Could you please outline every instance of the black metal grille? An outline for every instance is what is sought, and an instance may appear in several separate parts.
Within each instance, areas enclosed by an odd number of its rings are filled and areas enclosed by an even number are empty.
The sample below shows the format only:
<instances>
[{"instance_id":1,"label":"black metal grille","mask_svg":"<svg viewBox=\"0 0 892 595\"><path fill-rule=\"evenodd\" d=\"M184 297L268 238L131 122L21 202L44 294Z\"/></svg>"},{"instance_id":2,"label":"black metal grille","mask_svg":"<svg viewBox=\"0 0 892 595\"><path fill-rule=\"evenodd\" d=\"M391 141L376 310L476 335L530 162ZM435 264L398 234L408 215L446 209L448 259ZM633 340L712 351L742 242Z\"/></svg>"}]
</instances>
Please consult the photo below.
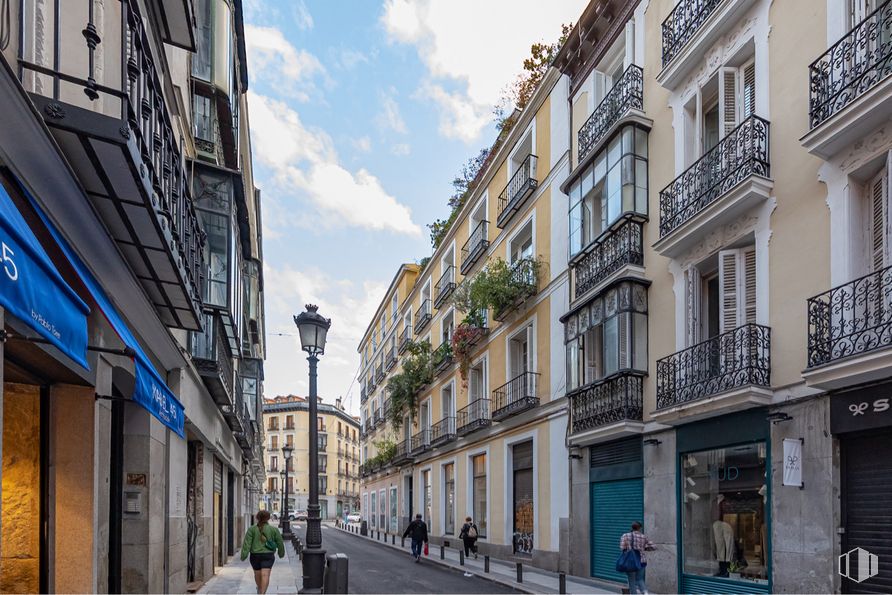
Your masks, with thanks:
<instances>
[{"instance_id":1,"label":"black metal grille","mask_svg":"<svg viewBox=\"0 0 892 595\"><path fill-rule=\"evenodd\" d=\"M488 239L488 221L483 220L473 229L468 239L463 246L461 250L461 265L460 269L463 276L476 263L485 252L490 243Z\"/></svg>"},{"instance_id":2,"label":"black metal grille","mask_svg":"<svg viewBox=\"0 0 892 595\"><path fill-rule=\"evenodd\" d=\"M490 410L490 400L485 398L475 400L457 412L456 420L457 432L460 435L465 435L479 428L491 425Z\"/></svg>"},{"instance_id":3,"label":"black metal grille","mask_svg":"<svg viewBox=\"0 0 892 595\"><path fill-rule=\"evenodd\" d=\"M643 71L638 65L630 65L579 130L578 135L578 156L577 163L581 161L604 136L610 129L628 110L633 109L643 110Z\"/></svg>"},{"instance_id":4,"label":"black metal grille","mask_svg":"<svg viewBox=\"0 0 892 595\"><path fill-rule=\"evenodd\" d=\"M492 403L493 407L492 418L498 420L535 407L540 403L537 395L538 373L530 372L524 372L493 391Z\"/></svg>"},{"instance_id":5,"label":"black metal grille","mask_svg":"<svg viewBox=\"0 0 892 595\"><path fill-rule=\"evenodd\" d=\"M536 175L537 163L537 155L530 154L524 159L499 196L497 226L503 228L512 215L519 210L527 196L539 185Z\"/></svg>"},{"instance_id":6,"label":"black metal grille","mask_svg":"<svg viewBox=\"0 0 892 595\"><path fill-rule=\"evenodd\" d=\"M888 267L835 288L807 300L808 322L808 367L812 368L843 358L884 348L892 345L892 267Z\"/></svg>"},{"instance_id":7,"label":"black metal grille","mask_svg":"<svg viewBox=\"0 0 892 595\"><path fill-rule=\"evenodd\" d=\"M411 443L411 439L406 439L396 444L392 461L395 464L410 460Z\"/></svg>"},{"instance_id":8,"label":"black metal grille","mask_svg":"<svg viewBox=\"0 0 892 595\"><path fill-rule=\"evenodd\" d=\"M643 224L641 220L633 219L629 216L622 219L598 239L579 257L570 264L573 274L573 300L577 299L625 265L643 265Z\"/></svg>"},{"instance_id":9,"label":"black metal grille","mask_svg":"<svg viewBox=\"0 0 892 595\"><path fill-rule=\"evenodd\" d=\"M582 432L625 420L634 421L642 421L643 405L643 379L640 373L623 372L568 393L568 398L570 402L572 433Z\"/></svg>"},{"instance_id":10,"label":"black metal grille","mask_svg":"<svg viewBox=\"0 0 892 595\"><path fill-rule=\"evenodd\" d=\"M402 354L405 352L411 341L412 329L411 325L405 325L399 334L398 343L398 354Z\"/></svg>"},{"instance_id":11,"label":"black metal grille","mask_svg":"<svg viewBox=\"0 0 892 595\"><path fill-rule=\"evenodd\" d=\"M832 46L809 66L810 104L810 127L814 128L840 111L892 73L892 1L886 1Z\"/></svg>"},{"instance_id":12,"label":"black metal grille","mask_svg":"<svg viewBox=\"0 0 892 595\"><path fill-rule=\"evenodd\" d=\"M383 381L385 377L385 373L383 363L379 363L376 369L376 374L375 378L378 385Z\"/></svg>"},{"instance_id":13,"label":"black metal grille","mask_svg":"<svg viewBox=\"0 0 892 595\"><path fill-rule=\"evenodd\" d=\"M395 367L397 359L396 348L393 344L388 349L386 354L385 365L385 371L389 371Z\"/></svg>"},{"instance_id":14,"label":"black metal grille","mask_svg":"<svg viewBox=\"0 0 892 595\"><path fill-rule=\"evenodd\" d=\"M447 443L455 439L456 435L456 418L453 416L448 416L433 425L431 429L431 439L430 437L431 446L435 446Z\"/></svg>"},{"instance_id":15,"label":"black metal grille","mask_svg":"<svg viewBox=\"0 0 892 595\"><path fill-rule=\"evenodd\" d=\"M435 288L435 296L434 307L439 308L442 304L449 296L455 288L455 267L450 264L444 271Z\"/></svg>"},{"instance_id":16,"label":"black metal grille","mask_svg":"<svg viewBox=\"0 0 892 595\"><path fill-rule=\"evenodd\" d=\"M436 374L440 374L449 368L453 362L453 357L451 349L451 344L448 342L443 342L431 355L431 363Z\"/></svg>"},{"instance_id":17,"label":"black metal grille","mask_svg":"<svg viewBox=\"0 0 892 595\"><path fill-rule=\"evenodd\" d=\"M527 258L523 258L514 262L511 266L511 285L521 288L514 301L503 305L493 313L493 318L498 321L503 322L509 314L519 307L526 299L536 294L538 286L538 271L534 260Z\"/></svg>"},{"instance_id":18,"label":"black metal grille","mask_svg":"<svg viewBox=\"0 0 892 595\"><path fill-rule=\"evenodd\" d=\"M430 299L425 299L420 306L415 315L415 334L418 335L423 331L431 320L432 317L431 312L431 303Z\"/></svg>"},{"instance_id":19,"label":"black metal grille","mask_svg":"<svg viewBox=\"0 0 892 595\"><path fill-rule=\"evenodd\" d=\"M424 428L411 437L411 453L416 454L430 448L430 428Z\"/></svg>"},{"instance_id":20,"label":"black metal grille","mask_svg":"<svg viewBox=\"0 0 892 595\"><path fill-rule=\"evenodd\" d=\"M770 177L769 152L769 122L753 114L741 123L700 159L660 192L660 232L661 238L679 227L742 181L752 175Z\"/></svg>"},{"instance_id":21,"label":"black metal grille","mask_svg":"<svg viewBox=\"0 0 892 595\"><path fill-rule=\"evenodd\" d=\"M681 0L662 23L662 66L665 67L681 50L688 41L693 37L715 10L724 0Z\"/></svg>"},{"instance_id":22,"label":"black metal grille","mask_svg":"<svg viewBox=\"0 0 892 595\"><path fill-rule=\"evenodd\" d=\"M724 333L657 361L657 409L662 409L694 401L732 389L747 386L770 386L770 328L751 323Z\"/></svg>"}]
</instances>

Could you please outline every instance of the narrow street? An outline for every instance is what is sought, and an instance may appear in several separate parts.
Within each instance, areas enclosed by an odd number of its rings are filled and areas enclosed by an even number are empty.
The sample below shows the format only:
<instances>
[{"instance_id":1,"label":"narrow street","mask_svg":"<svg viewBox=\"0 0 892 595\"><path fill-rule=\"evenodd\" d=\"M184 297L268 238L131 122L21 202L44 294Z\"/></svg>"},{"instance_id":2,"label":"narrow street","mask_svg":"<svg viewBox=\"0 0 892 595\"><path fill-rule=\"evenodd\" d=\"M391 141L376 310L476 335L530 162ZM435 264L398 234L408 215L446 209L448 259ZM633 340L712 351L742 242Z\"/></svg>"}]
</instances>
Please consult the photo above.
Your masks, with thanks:
<instances>
[{"instance_id":1,"label":"narrow street","mask_svg":"<svg viewBox=\"0 0 892 595\"><path fill-rule=\"evenodd\" d=\"M445 568L434 562L422 560L419 564L414 563L410 556L384 545L342 532L328 525L323 525L323 546L327 553L345 553L349 558L349 593L516 593L516 591L477 576L465 577L462 573ZM305 524L300 522L298 531L303 539Z\"/></svg>"}]
</instances>

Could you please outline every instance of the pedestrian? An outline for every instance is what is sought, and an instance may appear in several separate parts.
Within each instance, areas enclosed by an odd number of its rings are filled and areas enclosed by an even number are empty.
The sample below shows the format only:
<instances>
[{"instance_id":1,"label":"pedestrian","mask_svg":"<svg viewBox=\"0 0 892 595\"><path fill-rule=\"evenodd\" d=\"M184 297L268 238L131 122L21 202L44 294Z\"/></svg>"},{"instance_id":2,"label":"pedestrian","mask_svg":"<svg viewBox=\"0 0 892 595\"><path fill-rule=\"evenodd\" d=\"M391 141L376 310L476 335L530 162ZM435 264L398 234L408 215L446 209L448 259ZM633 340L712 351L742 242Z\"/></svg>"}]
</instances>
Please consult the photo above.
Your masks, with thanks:
<instances>
[{"instance_id":1,"label":"pedestrian","mask_svg":"<svg viewBox=\"0 0 892 595\"><path fill-rule=\"evenodd\" d=\"M271 570L273 566L276 551L280 559L285 556L285 548L282 536L278 529L269 524L270 514L267 510L260 510L256 515L256 524L251 526L246 533L241 550L241 560L245 560L250 556L250 563L253 570L258 595L266 593L269 584Z\"/></svg>"},{"instance_id":2,"label":"pedestrian","mask_svg":"<svg viewBox=\"0 0 892 595\"><path fill-rule=\"evenodd\" d=\"M478 538L478 529L471 516L465 518L465 524L463 525L459 536L463 541L465 557L469 557L472 552L474 554L475 560L478 556L478 551L476 543Z\"/></svg>"},{"instance_id":3,"label":"pedestrian","mask_svg":"<svg viewBox=\"0 0 892 595\"><path fill-rule=\"evenodd\" d=\"M422 519L422 514L416 514L415 519L407 526L402 538L411 537L411 550L416 563L420 562L423 544L428 544L428 530L426 524Z\"/></svg>"},{"instance_id":4,"label":"pedestrian","mask_svg":"<svg viewBox=\"0 0 892 595\"><path fill-rule=\"evenodd\" d=\"M645 552L654 550L656 546L641 532L642 524L636 521L631 524L631 532L623 534L620 541L620 547L623 552L630 551L634 552L640 561L640 568L636 570L626 570L628 581L630 594L647 593L645 582L645 570L647 565L647 561Z\"/></svg>"}]
</instances>

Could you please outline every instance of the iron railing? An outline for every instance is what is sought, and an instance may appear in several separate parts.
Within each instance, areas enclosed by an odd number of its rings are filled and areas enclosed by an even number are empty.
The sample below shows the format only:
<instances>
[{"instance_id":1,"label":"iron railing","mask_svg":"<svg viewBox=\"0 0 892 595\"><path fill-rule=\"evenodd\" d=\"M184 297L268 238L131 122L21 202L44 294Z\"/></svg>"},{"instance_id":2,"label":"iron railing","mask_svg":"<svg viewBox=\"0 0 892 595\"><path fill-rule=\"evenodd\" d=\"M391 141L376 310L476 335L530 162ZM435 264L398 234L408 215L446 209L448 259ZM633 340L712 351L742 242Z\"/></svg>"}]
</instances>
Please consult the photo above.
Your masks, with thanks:
<instances>
[{"instance_id":1,"label":"iron railing","mask_svg":"<svg viewBox=\"0 0 892 595\"><path fill-rule=\"evenodd\" d=\"M770 328L758 324L750 323L721 334L657 361L657 409L664 409L694 401L732 389L748 386L770 387Z\"/></svg>"},{"instance_id":2,"label":"iron railing","mask_svg":"<svg viewBox=\"0 0 892 595\"><path fill-rule=\"evenodd\" d=\"M577 134L578 146L578 154L577 163L582 161L612 127L619 120L631 109L643 110L643 70L639 66L631 64L602 100L579 130Z\"/></svg>"},{"instance_id":3,"label":"iron railing","mask_svg":"<svg viewBox=\"0 0 892 595\"><path fill-rule=\"evenodd\" d=\"M415 314L415 334L418 335L423 331L431 320L432 316L431 311L431 303L430 299L424 299Z\"/></svg>"},{"instance_id":4,"label":"iron railing","mask_svg":"<svg viewBox=\"0 0 892 595\"><path fill-rule=\"evenodd\" d=\"M696 162L660 192L660 236L664 237L682 225L748 177L754 175L770 177L769 150L769 122L753 114L746 119Z\"/></svg>"},{"instance_id":5,"label":"iron railing","mask_svg":"<svg viewBox=\"0 0 892 595\"><path fill-rule=\"evenodd\" d=\"M456 417L456 430L458 435L465 435L479 428L491 425L490 408L490 400L486 398L480 398L473 401L463 408L458 411Z\"/></svg>"},{"instance_id":6,"label":"iron railing","mask_svg":"<svg viewBox=\"0 0 892 595\"><path fill-rule=\"evenodd\" d=\"M519 210L523 202L538 186L538 180L536 176L537 164L537 155L530 154L524 159L499 196L498 203L497 227L503 228L514 212Z\"/></svg>"},{"instance_id":7,"label":"iron railing","mask_svg":"<svg viewBox=\"0 0 892 595\"><path fill-rule=\"evenodd\" d=\"M397 464L410 460L411 460L411 439L408 438L396 444L392 461L392 463Z\"/></svg>"},{"instance_id":8,"label":"iron railing","mask_svg":"<svg viewBox=\"0 0 892 595\"><path fill-rule=\"evenodd\" d=\"M398 354L401 355L405 352L409 345L411 341L412 329L411 325L404 325L403 329L400 331L398 339Z\"/></svg>"},{"instance_id":9,"label":"iron railing","mask_svg":"<svg viewBox=\"0 0 892 595\"><path fill-rule=\"evenodd\" d=\"M570 403L572 433L578 433L623 421L643 421L643 374L633 372L621 372L570 392L567 396Z\"/></svg>"},{"instance_id":10,"label":"iron railing","mask_svg":"<svg viewBox=\"0 0 892 595\"><path fill-rule=\"evenodd\" d=\"M820 294L807 300L808 332L808 367L812 368L844 358L865 353L892 346L892 267L887 267Z\"/></svg>"},{"instance_id":11,"label":"iron railing","mask_svg":"<svg viewBox=\"0 0 892 595\"><path fill-rule=\"evenodd\" d=\"M512 301L501 305L493 314L494 319L501 322L505 320L508 315L522 304L526 299L535 294L538 288L538 267L537 262L529 258L523 258L514 262L511 266L511 274L509 284L515 291L511 292L516 296Z\"/></svg>"},{"instance_id":12,"label":"iron railing","mask_svg":"<svg viewBox=\"0 0 892 595\"><path fill-rule=\"evenodd\" d=\"M230 401L234 401L234 369L225 330L220 316L205 313L204 331L191 333L191 355L198 371L203 375L217 376L220 382L225 390Z\"/></svg>"},{"instance_id":13,"label":"iron railing","mask_svg":"<svg viewBox=\"0 0 892 595\"><path fill-rule=\"evenodd\" d=\"M577 299L626 265L643 265L643 222L630 214L619 220L590 245L581 255L576 257L570 264L573 275L573 300Z\"/></svg>"},{"instance_id":14,"label":"iron railing","mask_svg":"<svg viewBox=\"0 0 892 595\"><path fill-rule=\"evenodd\" d=\"M696 34L720 4L726 0L681 0L662 23L662 67L666 66Z\"/></svg>"},{"instance_id":15,"label":"iron railing","mask_svg":"<svg viewBox=\"0 0 892 595\"><path fill-rule=\"evenodd\" d=\"M494 390L492 396L492 404L493 408L492 419L499 420L520 412L536 407L539 403L537 392L538 379L540 374L532 372L524 372Z\"/></svg>"},{"instance_id":16,"label":"iron railing","mask_svg":"<svg viewBox=\"0 0 892 595\"><path fill-rule=\"evenodd\" d=\"M411 437L411 446L410 453L415 454L422 452L430 447L430 428L424 428Z\"/></svg>"},{"instance_id":17,"label":"iron railing","mask_svg":"<svg viewBox=\"0 0 892 595\"><path fill-rule=\"evenodd\" d=\"M442 304L449 296L455 288L455 266L449 265L444 271L435 288L435 296L434 307L439 308Z\"/></svg>"},{"instance_id":18,"label":"iron railing","mask_svg":"<svg viewBox=\"0 0 892 595\"><path fill-rule=\"evenodd\" d=\"M471 232L467 240L461 250L461 263L460 270L463 275L467 273L486 251L490 243L488 239L488 221L484 220L479 222Z\"/></svg>"},{"instance_id":19,"label":"iron railing","mask_svg":"<svg viewBox=\"0 0 892 595\"><path fill-rule=\"evenodd\" d=\"M810 128L816 127L846 107L892 73L892 0L887 0L832 46L809 66L810 108L809 114Z\"/></svg>"},{"instance_id":20,"label":"iron railing","mask_svg":"<svg viewBox=\"0 0 892 595\"><path fill-rule=\"evenodd\" d=\"M375 376L376 384L380 384L385 378L385 374L383 360L376 368L376 374Z\"/></svg>"},{"instance_id":21,"label":"iron railing","mask_svg":"<svg viewBox=\"0 0 892 595\"><path fill-rule=\"evenodd\" d=\"M435 374L440 374L449 368L453 362L453 355L451 341L444 341L439 347L432 352L431 357L431 363L434 370Z\"/></svg>"},{"instance_id":22,"label":"iron railing","mask_svg":"<svg viewBox=\"0 0 892 595\"><path fill-rule=\"evenodd\" d=\"M446 416L431 427L430 443L432 447L450 442L456 438L456 418L453 416Z\"/></svg>"},{"instance_id":23,"label":"iron railing","mask_svg":"<svg viewBox=\"0 0 892 595\"><path fill-rule=\"evenodd\" d=\"M388 349L386 353L385 362L385 371L389 371L394 368L397 362L397 354L395 345L391 345Z\"/></svg>"}]
</instances>

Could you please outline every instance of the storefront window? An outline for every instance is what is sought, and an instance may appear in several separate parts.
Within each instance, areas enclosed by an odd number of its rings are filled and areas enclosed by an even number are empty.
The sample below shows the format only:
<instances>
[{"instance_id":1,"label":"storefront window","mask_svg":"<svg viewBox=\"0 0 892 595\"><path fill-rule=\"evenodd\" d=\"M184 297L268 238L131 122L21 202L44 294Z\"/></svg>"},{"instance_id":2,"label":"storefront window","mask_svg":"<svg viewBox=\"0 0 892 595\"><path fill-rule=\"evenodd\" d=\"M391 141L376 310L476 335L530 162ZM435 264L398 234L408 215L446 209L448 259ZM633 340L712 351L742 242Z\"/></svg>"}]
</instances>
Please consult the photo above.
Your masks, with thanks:
<instances>
[{"instance_id":1,"label":"storefront window","mask_svg":"<svg viewBox=\"0 0 892 595\"><path fill-rule=\"evenodd\" d=\"M390 523L391 529L395 531L398 529L397 508L397 489L395 486L390 488L389 505L390 503Z\"/></svg>"},{"instance_id":2,"label":"storefront window","mask_svg":"<svg viewBox=\"0 0 892 595\"><path fill-rule=\"evenodd\" d=\"M386 493L383 489L379 491L379 528L382 530L386 530L386 516L387 512L386 501Z\"/></svg>"},{"instance_id":3,"label":"storefront window","mask_svg":"<svg viewBox=\"0 0 892 595\"><path fill-rule=\"evenodd\" d=\"M478 536L484 539L487 535L487 493L486 470L486 455L479 455L472 458L473 484L473 518L478 528Z\"/></svg>"},{"instance_id":4,"label":"storefront window","mask_svg":"<svg viewBox=\"0 0 892 595\"><path fill-rule=\"evenodd\" d=\"M753 581L767 584L767 542L770 533L767 524L767 500L766 447L764 441L742 445L692 452L681 455L681 467L683 476L681 501L683 522L682 528L684 573L710 577L715 576Z\"/></svg>"},{"instance_id":5,"label":"storefront window","mask_svg":"<svg viewBox=\"0 0 892 595\"><path fill-rule=\"evenodd\" d=\"M423 509L424 521L427 525L429 531L431 528L431 514L432 498L431 475L430 470L422 471L423 501Z\"/></svg>"},{"instance_id":6,"label":"storefront window","mask_svg":"<svg viewBox=\"0 0 892 595\"><path fill-rule=\"evenodd\" d=\"M370 523L370 527L374 529L377 525L377 492L372 492L370 495L370 502L371 502L369 510L370 510L369 519Z\"/></svg>"},{"instance_id":7,"label":"storefront window","mask_svg":"<svg viewBox=\"0 0 892 595\"><path fill-rule=\"evenodd\" d=\"M513 544L514 552L529 555L533 553L534 541L534 499L533 442L529 441L512 447L513 471Z\"/></svg>"}]
</instances>

